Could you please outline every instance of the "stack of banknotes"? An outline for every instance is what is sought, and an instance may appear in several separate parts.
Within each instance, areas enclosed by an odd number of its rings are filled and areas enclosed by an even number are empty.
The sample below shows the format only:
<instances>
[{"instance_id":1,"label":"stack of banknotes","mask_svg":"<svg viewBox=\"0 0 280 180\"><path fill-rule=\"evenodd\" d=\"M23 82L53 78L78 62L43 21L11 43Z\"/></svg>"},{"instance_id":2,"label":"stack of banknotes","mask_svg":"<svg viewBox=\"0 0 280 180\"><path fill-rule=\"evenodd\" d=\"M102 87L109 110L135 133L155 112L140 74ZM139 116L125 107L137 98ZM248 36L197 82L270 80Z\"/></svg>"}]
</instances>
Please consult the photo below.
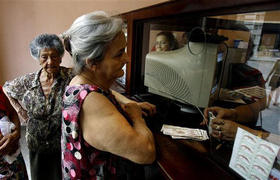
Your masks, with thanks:
<instances>
[{"instance_id":1,"label":"stack of banknotes","mask_svg":"<svg viewBox=\"0 0 280 180\"><path fill-rule=\"evenodd\" d=\"M163 124L162 129L161 127L161 132L166 135L170 135L173 139L190 139L199 141L203 141L209 139L209 138L206 131L201 129L188 128L184 127L169 125Z\"/></svg>"}]
</instances>

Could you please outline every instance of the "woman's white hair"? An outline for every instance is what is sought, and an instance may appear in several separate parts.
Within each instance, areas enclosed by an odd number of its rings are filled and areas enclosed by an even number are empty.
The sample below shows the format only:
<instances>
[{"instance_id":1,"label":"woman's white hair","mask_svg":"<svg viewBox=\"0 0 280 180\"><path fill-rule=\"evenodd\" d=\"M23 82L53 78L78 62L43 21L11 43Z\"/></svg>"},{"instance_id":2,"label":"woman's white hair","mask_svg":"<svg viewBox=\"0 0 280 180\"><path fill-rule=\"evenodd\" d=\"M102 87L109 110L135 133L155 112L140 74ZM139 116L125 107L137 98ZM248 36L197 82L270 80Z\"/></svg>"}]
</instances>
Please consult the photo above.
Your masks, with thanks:
<instances>
[{"instance_id":1,"label":"woman's white hair","mask_svg":"<svg viewBox=\"0 0 280 180\"><path fill-rule=\"evenodd\" d=\"M122 18L112 17L108 16L105 12L101 11L97 11L87 14L81 16L76 19L68 30L62 34L64 40L64 44L67 51L71 54L74 61L75 69L76 73L80 73L84 68L86 63L86 59L90 60L91 63L94 64L103 60L106 49L109 43L114 39L116 35L122 31L123 23Z\"/></svg>"}]
</instances>

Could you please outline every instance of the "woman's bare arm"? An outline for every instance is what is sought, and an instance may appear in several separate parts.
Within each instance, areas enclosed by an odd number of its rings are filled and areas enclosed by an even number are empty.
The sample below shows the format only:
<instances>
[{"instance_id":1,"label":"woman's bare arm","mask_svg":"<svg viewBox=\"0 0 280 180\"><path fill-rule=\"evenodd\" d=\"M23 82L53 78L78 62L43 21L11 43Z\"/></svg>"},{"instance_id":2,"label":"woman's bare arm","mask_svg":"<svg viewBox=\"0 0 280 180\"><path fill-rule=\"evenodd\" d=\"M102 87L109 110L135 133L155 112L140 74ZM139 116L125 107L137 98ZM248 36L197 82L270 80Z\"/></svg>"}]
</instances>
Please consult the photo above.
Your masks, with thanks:
<instances>
[{"instance_id":1,"label":"woman's bare arm","mask_svg":"<svg viewBox=\"0 0 280 180\"><path fill-rule=\"evenodd\" d=\"M133 126L131 126L125 118L119 112L115 107L107 98L100 94L93 92L88 95L83 104L80 120L84 139L91 145L96 148L100 150L109 152L116 155L126 158L136 163L142 164L151 163L155 160L155 147L153 135L146 125L141 115L141 111L139 107L135 104L129 104L123 109L127 111L133 122Z\"/></svg>"},{"instance_id":2,"label":"woman's bare arm","mask_svg":"<svg viewBox=\"0 0 280 180\"><path fill-rule=\"evenodd\" d=\"M124 96L116 91L112 90L111 91L112 93L115 97L117 101L121 104L133 103L133 102L137 103L136 102Z\"/></svg>"},{"instance_id":3,"label":"woman's bare arm","mask_svg":"<svg viewBox=\"0 0 280 180\"><path fill-rule=\"evenodd\" d=\"M7 95L7 93L6 93L4 88L3 87L3 91L8 99L14 110L15 110L19 117L22 122L25 123L28 121L28 115L26 110L22 107L18 101L18 100L15 99Z\"/></svg>"},{"instance_id":4,"label":"woman's bare arm","mask_svg":"<svg viewBox=\"0 0 280 180\"><path fill-rule=\"evenodd\" d=\"M16 127L14 132L12 133L15 137L19 139L20 135L20 131L21 127L20 122L18 116L16 112L10 103L7 97L6 96L7 108L10 113L10 116L9 117L12 123L13 122L15 126Z\"/></svg>"},{"instance_id":5,"label":"woman's bare arm","mask_svg":"<svg viewBox=\"0 0 280 180\"><path fill-rule=\"evenodd\" d=\"M9 119L14 123L15 127L15 129L10 133L4 136L1 133L0 144L0 154L2 155L9 154L13 154L18 148L18 142L21 134L20 133L21 128L20 123L18 116L16 112L12 106L9 102L9 101L6 95L5 97L7 103L5 104L7 109L9 113Z\"/></svg>"},{"instance_id":6,"label":"woman's bare arm","mask_svg":"<svg viewBox=\"0 0 280 180\"><path fill-rule=\"evenodd\" d=\"M236 115L234 121L238 122L239 123L243 123L256 122L258 118L259 112L264 109L265 109L266 101L266 99L264 98L262 98L251 104L239 106L234 109L233 111L236 111Z\"/></svg>"},{"instance_id":7,"label":"woman's bare arm","mask_svg":"<svg viewBox=\"0 0 280 180\"><path fill-rule=\"evenodd\" d=\"M149 115L152 116L155 114L156 114L156 106L148 102L137 102L128 98L117 92L113 90L112 89L112 93L115 97L117 101L121 104L135 103L142 109L142 114L145 116Z\"/></svg>"}]
</instances>

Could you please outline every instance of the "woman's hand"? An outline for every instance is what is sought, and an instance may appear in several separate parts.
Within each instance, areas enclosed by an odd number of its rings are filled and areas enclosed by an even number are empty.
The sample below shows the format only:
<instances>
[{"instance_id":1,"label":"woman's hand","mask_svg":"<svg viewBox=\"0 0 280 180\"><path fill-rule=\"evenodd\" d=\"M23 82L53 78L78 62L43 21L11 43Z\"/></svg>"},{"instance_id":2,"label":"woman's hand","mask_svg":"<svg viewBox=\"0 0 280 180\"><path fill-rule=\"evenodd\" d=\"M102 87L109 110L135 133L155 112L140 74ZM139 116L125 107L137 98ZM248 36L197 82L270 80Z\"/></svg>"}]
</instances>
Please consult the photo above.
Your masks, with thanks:
<instances>
[{"instance_id":1,"label":"woman's hand","mask_svg":"<svg viewBox=\"0 0 280 180\"><path fill-rule=\"evenodd\" d=\"M122 105L122 107L123 109L131 119L133 121L137 120L138 119L142 119L142 112L140 106L139 106L135 103L128 103L124 105Z\"/></svg>"},{"instance_id":2,"label":"woman's hand","mask_svg":"<svg viewBox=\"0 0 280 180\"><path fill-rule=\"evenodd\" d=\"M142 110L142 114L145 116L151 115L149 116L151 116L155 114L156 112L156 106L148 102L137 102L128 98L121 94L113 90L112 89L112 94L114 95L116 99L122 106L125 105L129 104L130 103L136 103Z\"/></svg>"},{"instance_id":3,"label":"woman's hand","mask_svg":"<svg viewBox=\"0 0 280 180\"><path fill-rule=\"evenodd\" d=\"M209 120L208 113L211 112L217 117L215 118L221 118L230 120L235 121L237 117L237 113L235 109L229 109L218 107L209 107L211 108L206 108L204 111L204 115L205 119L200 123L200 125L204 125L208 124L208 118Z\"/></svg>"},{"instance_id":4,"label":"woman's hand","mask_svg":"<svg viewBox=\"0 0 280 180\"><path fill-rule=\"evenodd\" d=\"M153 135L147 126L142 116L142 111L140 107L135 103L125 103L121 105L128 118L130 118L132 122L132 126L128 121L107 98L103 95L99 93L93 92L88 95L83 104L83 113L84 115L80 117L80 121L83 132L83 136L86 142L87 142L92 146L96 148L125 158L137 163L142 164L152 163L155 158L155 147L154 142Z\"/></svg>"},{"instance_id":5,"label":"woman's hand","mask_svg":"<svg viewBox=\"0 0 280 180\"><path fill-rule=\"evenodd\" d=\"M18 144L20 135L19 136L19 131L15 130L15 131L4 136L3 136L1 132L0 133L0 155L8 155L6 154L10 155L14 153L15 153L18 148Z\"/></svg>"},{"instance_id":6,"label":"woman's hand","mask_svg":"<svg viewBox=\"0 0 280 180\"><path fill-rule=\"evenodd\" d=\"M156 106L148 102L138 102L137 105L141 108L142 112L142 114L145 116L149 116L147 115L152 116L155 114L156 114Z\"/></svg>"},{"instance_id":7,"label":"woman's hand","mask_svg":"<svg viewBox=\"0 0 280 180\"><path fill-rule=\"evenodd\" d=\"M3 91L5 94L7 98L7 102L10 102L7 105L10 111L15 111L15 112L19 117L21 121L21 122L26 123L28 120L29 119L27 111L24 109L18 100L11 97L7 95L6 91L5 90L4 88Z\"/></svg>"},{"instance_id":8,"label":"woman's hand","mask_svg":"<svg viewBox=\"0 0 280 180\"><path fill-rule=\"evenodd\" d=\"M235 122L230 120L226 120L218 118L214 118L216 119L213 119L211 127L212 127L212 133L211 135L215 138L223 140L232 141L235 139L236 131L237 133L238 123Z\"/></svg>"}]
</instances>

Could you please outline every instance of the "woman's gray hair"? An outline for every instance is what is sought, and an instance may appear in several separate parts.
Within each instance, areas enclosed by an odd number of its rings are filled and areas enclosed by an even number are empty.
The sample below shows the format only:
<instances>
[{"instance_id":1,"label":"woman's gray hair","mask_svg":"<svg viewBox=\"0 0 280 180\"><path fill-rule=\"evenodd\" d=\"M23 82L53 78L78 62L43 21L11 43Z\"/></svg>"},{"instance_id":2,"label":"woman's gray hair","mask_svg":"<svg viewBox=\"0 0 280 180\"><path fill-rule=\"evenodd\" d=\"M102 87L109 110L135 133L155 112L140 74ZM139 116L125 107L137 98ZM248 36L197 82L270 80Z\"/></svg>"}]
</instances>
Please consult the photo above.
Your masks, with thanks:
<instances>
[{"instance_id":1,"label":"woman's gray hair","mask_svg":"<svg viewBox=\"0 0 280 180\"><path fill-rule=\"evenodd\" d=\"M121 18L113 17L108 16L105 12L101 11L98 11L87 14L81 16L76 19L68 30L62 34L63 40L64 38L64 43L65 49L69 52L73 59L75 68L75 71L78 75L82 71L86 64L87 58L91 64L95 64L103 60L106 50L111 41L116 37L116 35L122 31L123 24L123 20Z\"/></svg>"},{"instance_id":2,"label":"woman's gray hair","mask_svg":"<svg viewBox=\"0 0 280 180\"><path fill-rule=\"evenodd\" d=\"M58 36L54 34L40 34L32 40L29 47L30 47L30 51L31 55L35 60L39 60L40 58L40 52L42 49L49 48L56 49L60 57L62 58L64 54L64 47L62 42Z\"/></svg>"}]
</instances>

